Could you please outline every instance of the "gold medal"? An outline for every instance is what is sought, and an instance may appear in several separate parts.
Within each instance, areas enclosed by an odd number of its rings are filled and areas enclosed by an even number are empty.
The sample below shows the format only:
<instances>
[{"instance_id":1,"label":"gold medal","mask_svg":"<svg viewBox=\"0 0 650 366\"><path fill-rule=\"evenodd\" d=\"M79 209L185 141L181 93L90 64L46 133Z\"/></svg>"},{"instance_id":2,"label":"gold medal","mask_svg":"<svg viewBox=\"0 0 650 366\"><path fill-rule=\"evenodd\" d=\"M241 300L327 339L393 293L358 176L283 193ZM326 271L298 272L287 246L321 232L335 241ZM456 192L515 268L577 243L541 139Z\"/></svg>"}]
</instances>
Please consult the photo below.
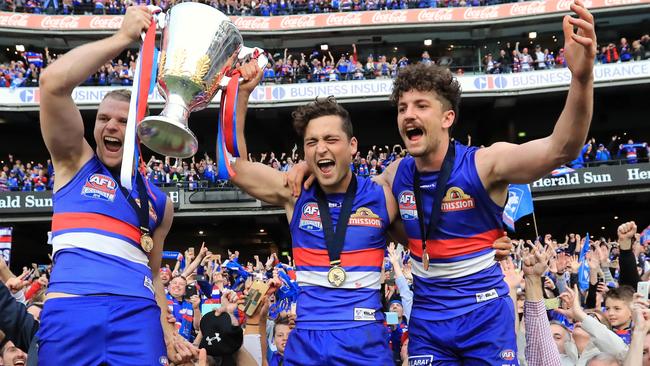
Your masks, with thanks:
<instances>
[{"instance_id":1,"label":"gold medal","mask_svg":"<svg viewBox=\"0 0 650 366\"><path fill-rule=\"evenodd\" d=\"M147 233L143 233L140 239L140 243L142 248L146 253L150 253L154 246L154 242L151 236Z\"/></svg>"},{"instance_id":2,"label":"gold medal","mask_svg":"<svg viewBox=\"0 0 650 366\"><path fill-rule=\"evenodd\" d=\"M332 266L327 274L328 280L332 285L336 287L340 287L345 281L346 277L346 273L345 271L342 267L336 266Z\"/></svg>"},{"instance_id":3,"label":"gold medal","mask_svg":"<svg viewBox=\"0 0 650 366\"><path fill-rule=\"evenodd\" d=\"M424 270L427 271L429 267L429 256L427 252L425 251L423 254L422 258L422 262Z\"/></svg>"}]
</instances>

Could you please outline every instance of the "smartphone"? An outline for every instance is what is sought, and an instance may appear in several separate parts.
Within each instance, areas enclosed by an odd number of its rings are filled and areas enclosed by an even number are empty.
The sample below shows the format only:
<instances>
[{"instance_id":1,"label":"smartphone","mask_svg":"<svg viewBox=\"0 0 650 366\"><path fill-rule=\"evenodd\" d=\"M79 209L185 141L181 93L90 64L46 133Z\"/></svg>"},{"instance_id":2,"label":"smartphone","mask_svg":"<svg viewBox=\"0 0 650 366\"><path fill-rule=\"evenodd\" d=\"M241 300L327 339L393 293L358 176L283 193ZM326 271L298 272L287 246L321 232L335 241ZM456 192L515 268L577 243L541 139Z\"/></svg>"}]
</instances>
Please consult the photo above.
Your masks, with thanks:
<instances>
[{"instance_id":1,"label":"smartphone","mask_svg":"<svg viewBox=\"0 0 650 366\"><path fill-rule=\"evenodd\" d=\"M203 304L201 307L201 312L202 316L204 316L208 313L215 310L215 309L219 309L221 306L221 304Z\"/></svg>"},{"instance_id":2,"label":"smartphone","mask_svg":"<svg viewBox=\"0 0 650 366\"><path fill-rule=\"evenodd\" d=\"M545 307L548 310L552 310L556 309L560 307L560 298L556 297L557 298L548 299L544 299Z\"/></svg>"},{"instance_id":3,"label":"smartphone","mask_svg":"<svg viewBox=\"0 0 650 366\"><path fill-rule=\"evenodd\" d=\"M637 289L637 293L638 293L642 295L644 299L648 299L649 292L650 288L650 282L646 281L640 281L642 282L638 282Z\"/></svg>"},{"instance_id":4,"label":"smartphone","mask_svg":"<svg viewBox=\"0 0 650 366\"><path fill-rule=\"evenodd\" d=\"M246 296L244 304L241 304L237 307L241 310L244 311L247 316L252 316L259 305L262 298L267 292L269 289L269 284L261 281L255 280L252 285L247 296Z\"/></svg>"},{"instance_id":5,"label":"smartphone","mask_svg":"<svg viewBox=\"0 0 650 366\"><path fill-rule=\"evenodd\" d=\"M197 290L195 286L193 285L187 285L186 288L185 294L185 298L189 299L191 296L196 295L197 295Z\"/></svg>"},{"instance_id":6,"label":"smartphone","mask_svg":"<svg viewBox=\"0 0 650 366\"><path fill-rule=\"evenodd\" d=\"M395 312L385 312L386 319L386 323L389 325L395 325L399 324L398 314Z\"/></svg>"}]
</instances>

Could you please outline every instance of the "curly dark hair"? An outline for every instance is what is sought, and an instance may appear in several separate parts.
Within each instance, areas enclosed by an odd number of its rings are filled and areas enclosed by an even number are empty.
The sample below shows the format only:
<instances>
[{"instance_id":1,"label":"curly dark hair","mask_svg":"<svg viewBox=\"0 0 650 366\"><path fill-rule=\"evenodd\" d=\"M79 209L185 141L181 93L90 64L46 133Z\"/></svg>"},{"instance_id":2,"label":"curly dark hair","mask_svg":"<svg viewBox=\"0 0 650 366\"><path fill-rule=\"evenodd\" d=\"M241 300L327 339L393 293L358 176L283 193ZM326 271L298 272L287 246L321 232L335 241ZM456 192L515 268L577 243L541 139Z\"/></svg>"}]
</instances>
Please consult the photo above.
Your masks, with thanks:
<instances>
[{"instance_id":1,"label":"curly dark hair","mask_svg":"<svg viewBox=\"0 0 650 366\"><path fill-rule=\"evenodd\" d=\"M292 112L293 123L294 129L300 138L304 138L305 131L310 121L317 118L325 116L339 116L342 121L342 129L350 140L353 136L353 129L349 113L346 109L336 102L336 100L332 95L324 99L316 99L315 101L299 107L299 108Z\"/></svg>"},{"instance_id":2,"label":"curly dark hair","mask_svg":"<svg viewBox=\"0 0 650 366\"><path fill-rule=\"evenodd\" d=\"M446 110L453 110L457 116L460 102L461 90L459 82L453 75L449 69L434 65L428 65L421 63L406 66L406 68L400 70L393 84L393 89L390 99L394 104L398 104L400 97L406 92L413 90L417 90L423 92L435 92L436 96L443 105Z\"/></svg>"}]
</instances>

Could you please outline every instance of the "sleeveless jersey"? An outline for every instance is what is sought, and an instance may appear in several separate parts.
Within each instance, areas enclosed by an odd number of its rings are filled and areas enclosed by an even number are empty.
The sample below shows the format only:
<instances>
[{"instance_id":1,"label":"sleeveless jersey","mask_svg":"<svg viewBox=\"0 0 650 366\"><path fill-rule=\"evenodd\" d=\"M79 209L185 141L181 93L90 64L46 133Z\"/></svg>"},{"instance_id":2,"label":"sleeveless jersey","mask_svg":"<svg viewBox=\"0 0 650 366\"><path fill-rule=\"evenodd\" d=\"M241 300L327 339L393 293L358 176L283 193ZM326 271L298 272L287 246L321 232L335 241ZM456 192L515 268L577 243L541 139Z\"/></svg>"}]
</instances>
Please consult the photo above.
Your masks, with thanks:
<instances>
[{"instance_id":1,"label":"sleeveless jersey","mask_svg":"<svg viewBox=\"0 0 650 366\"><path fill-rule=\"evenodd\" d=\"M477 148L455 144L456 158L442 201L440 220L434 232L430 232L426 248L430 258L429 269L425 271L422 262L422 244L415 197L413 191L413 179L415 160L409 156L401 161L394 180L392 190L398 201L400 213L409 241L411 252L414 282L414 297L412 317L430 320L446 320L469 312L498 297L508 295L509 290L499 266L494 259L493 242L502 235L502 208L493 202L484 188L477 173L474 159ZM438 172L421 174L421 188L426 227L428 228L438 176Z\"/></svg>"},{"instance_id":2,"label":"sleeveless jersey","mask_svg":"<svg viewBox=\"0 0 650 366\"><path fill-rule=\"evenodd\" d=\"M54 265L48 291L82 295L107 294L142 297L152 299L154 294L152 275L145 252L141 249L139 223L137 214L122 193L118 184L109 171L95 155L77 173L71 181L57 191L53 196L52 240ZM152 185L149 200L149 227L153 232L163 219L167 195ZM137 188L130 193L137 198Z\"/></svg>"},{"instance_id":3,"label":"sleeveless jersey","mask_svg":"<svg viewBox=\"0 0 650 366\"><path fill-rule=\"evenodd\" d=\"M347 276L345 281L338 289L328 282L327 275L330 268L328 252L316 197L314 186L302 192L295 205L295 209L290 224L296 268L296 279L300 288L297 300L297 328L302 329L322 330L345 329L366 325L370 322L383 321L384 318L379 290L381 269L386 245L386 232L389 222L383 188L369 179L356 176L358 184L340 259ZM327 195L333 225L336 229L344 194Z\"/></svg>"}]
</instances>

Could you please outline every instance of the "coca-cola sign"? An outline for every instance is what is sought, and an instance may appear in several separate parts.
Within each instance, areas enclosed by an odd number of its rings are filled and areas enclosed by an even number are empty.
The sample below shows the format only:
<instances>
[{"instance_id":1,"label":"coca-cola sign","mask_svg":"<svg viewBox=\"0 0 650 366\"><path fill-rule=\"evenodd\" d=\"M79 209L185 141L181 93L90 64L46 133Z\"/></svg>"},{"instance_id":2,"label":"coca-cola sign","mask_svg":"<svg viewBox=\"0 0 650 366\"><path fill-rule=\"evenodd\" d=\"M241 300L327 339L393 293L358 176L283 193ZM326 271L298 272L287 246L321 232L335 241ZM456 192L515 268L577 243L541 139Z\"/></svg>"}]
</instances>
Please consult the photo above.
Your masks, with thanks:
<instances>
[{"instance_id":1,"label":"coca-cola sign","mask_svg":"<svg viewBox=\"0 0 650 366\"><path fill-rule=\"evenodd\" d=\"M494 19L499 17L499 6L477 7L469 7L465 10L464 15L464 20L477 20Z\"/></svg>"},{"instance_id":2,"label":"coca-cola sign","mask_svg":"<svg viewBox=\"0 0 650 366\"><path fill-rule=\"evenodd\" d=\"M45 16L41 21L41 27L47 29L75 29L79 28L79 18L75 16Z\"/></svg>"},{"instance_id":3,"label":"coca-cola sign","mask_svg":"<svg viewBox=\"0 0 650 366\"><path fill-rule=\"evenodd\" d=\"M359 12L354 12L350 13L328 14L326 21L326 25L331 27L350 26L355 26L363 24L363 20L362 17L363 13Z\"/></svg>"},{"instance_id":4,"label":"coca-cola sign","mask_svg":"<svg viewBox=\"0 0 650 366\"><path fill-rule=\"evenodd\" d=\"M113 16L109 17L99 16L93 16L89 24L90 28L95 29L119 29L121 26L123 20L123 16Z\"/></svg>"},{"instance_id":5,"label":"coca-cola sign","mask_svg":"<svg viewBox=\"0 0 650 366\"><path fill-rule=\"evenodd\" d=\"M373 15L372 20L372 24L386 24L407 23L407 11L403 10L399 11L391 11L377 12Z\"/></svg>"},{"instance_id":6,"label":"coca-cola sign","mask_svg":"<svg viewBox=\"0 0 650 366\"><path fill-rule=\"evenodd\" d=\"M307 28L316 26L316 15L300 15L298 16L287 16L283 18L280 24L280 28L284 29Z\"/></svg>"},{"instance_id":7,"label":"coca-cola sign","mask_svg":"<svg viewBox=\"0 0 650 366\"><path fill-rule=\"evenodd\" d=\"M439 22L450 21L454 20L453 13L453 9L426 9L424 10L420 10L418 14L418 22Z\"/></svg>"},{"instance_id":8,"label":"coca-cola sign","mask_svg":"<svg viewBox=\"0 0 650 366\"><path fill-rule=\"evenodd\" d=\"M643 2L639 0L605 0L605 6L615 6L630 5L639 4ZM589 4L585 6L589 7Z\"/></svg>"},{"instance_id":9,"label":"coca-cola sign","mask_svg":"<svg viewBox=\"0 0 650 366\"><path fill-rule=\"evenodd\" d=\"M234 17L234 23L239 29L246 30L267 30L271 29L270 17Z\"/></svg>"},{"instance_id":10,"label":"coca-cola sign","mask_svg":"<svg viewBox=\"0 0 650 366\"><path fill-rule=\"evenodd\" d=\"M7 27L27 27L28 23L29 15L27 14L17 14L5 13L0 15L0 26Z\"/></svg>"},{"instance_id":11,"label":"coca-cola sign","mask_svg":"<svg viewBox=\"0 0 650 366\"><path fill-rule=\"evenodd\" d=\"M525 16L530 15L541 14L546 12L546 1L531 1L533 2L519 3L515 3L511 5L510 11L510 15L515 16Z\"/></svg>"}]
</instances>

